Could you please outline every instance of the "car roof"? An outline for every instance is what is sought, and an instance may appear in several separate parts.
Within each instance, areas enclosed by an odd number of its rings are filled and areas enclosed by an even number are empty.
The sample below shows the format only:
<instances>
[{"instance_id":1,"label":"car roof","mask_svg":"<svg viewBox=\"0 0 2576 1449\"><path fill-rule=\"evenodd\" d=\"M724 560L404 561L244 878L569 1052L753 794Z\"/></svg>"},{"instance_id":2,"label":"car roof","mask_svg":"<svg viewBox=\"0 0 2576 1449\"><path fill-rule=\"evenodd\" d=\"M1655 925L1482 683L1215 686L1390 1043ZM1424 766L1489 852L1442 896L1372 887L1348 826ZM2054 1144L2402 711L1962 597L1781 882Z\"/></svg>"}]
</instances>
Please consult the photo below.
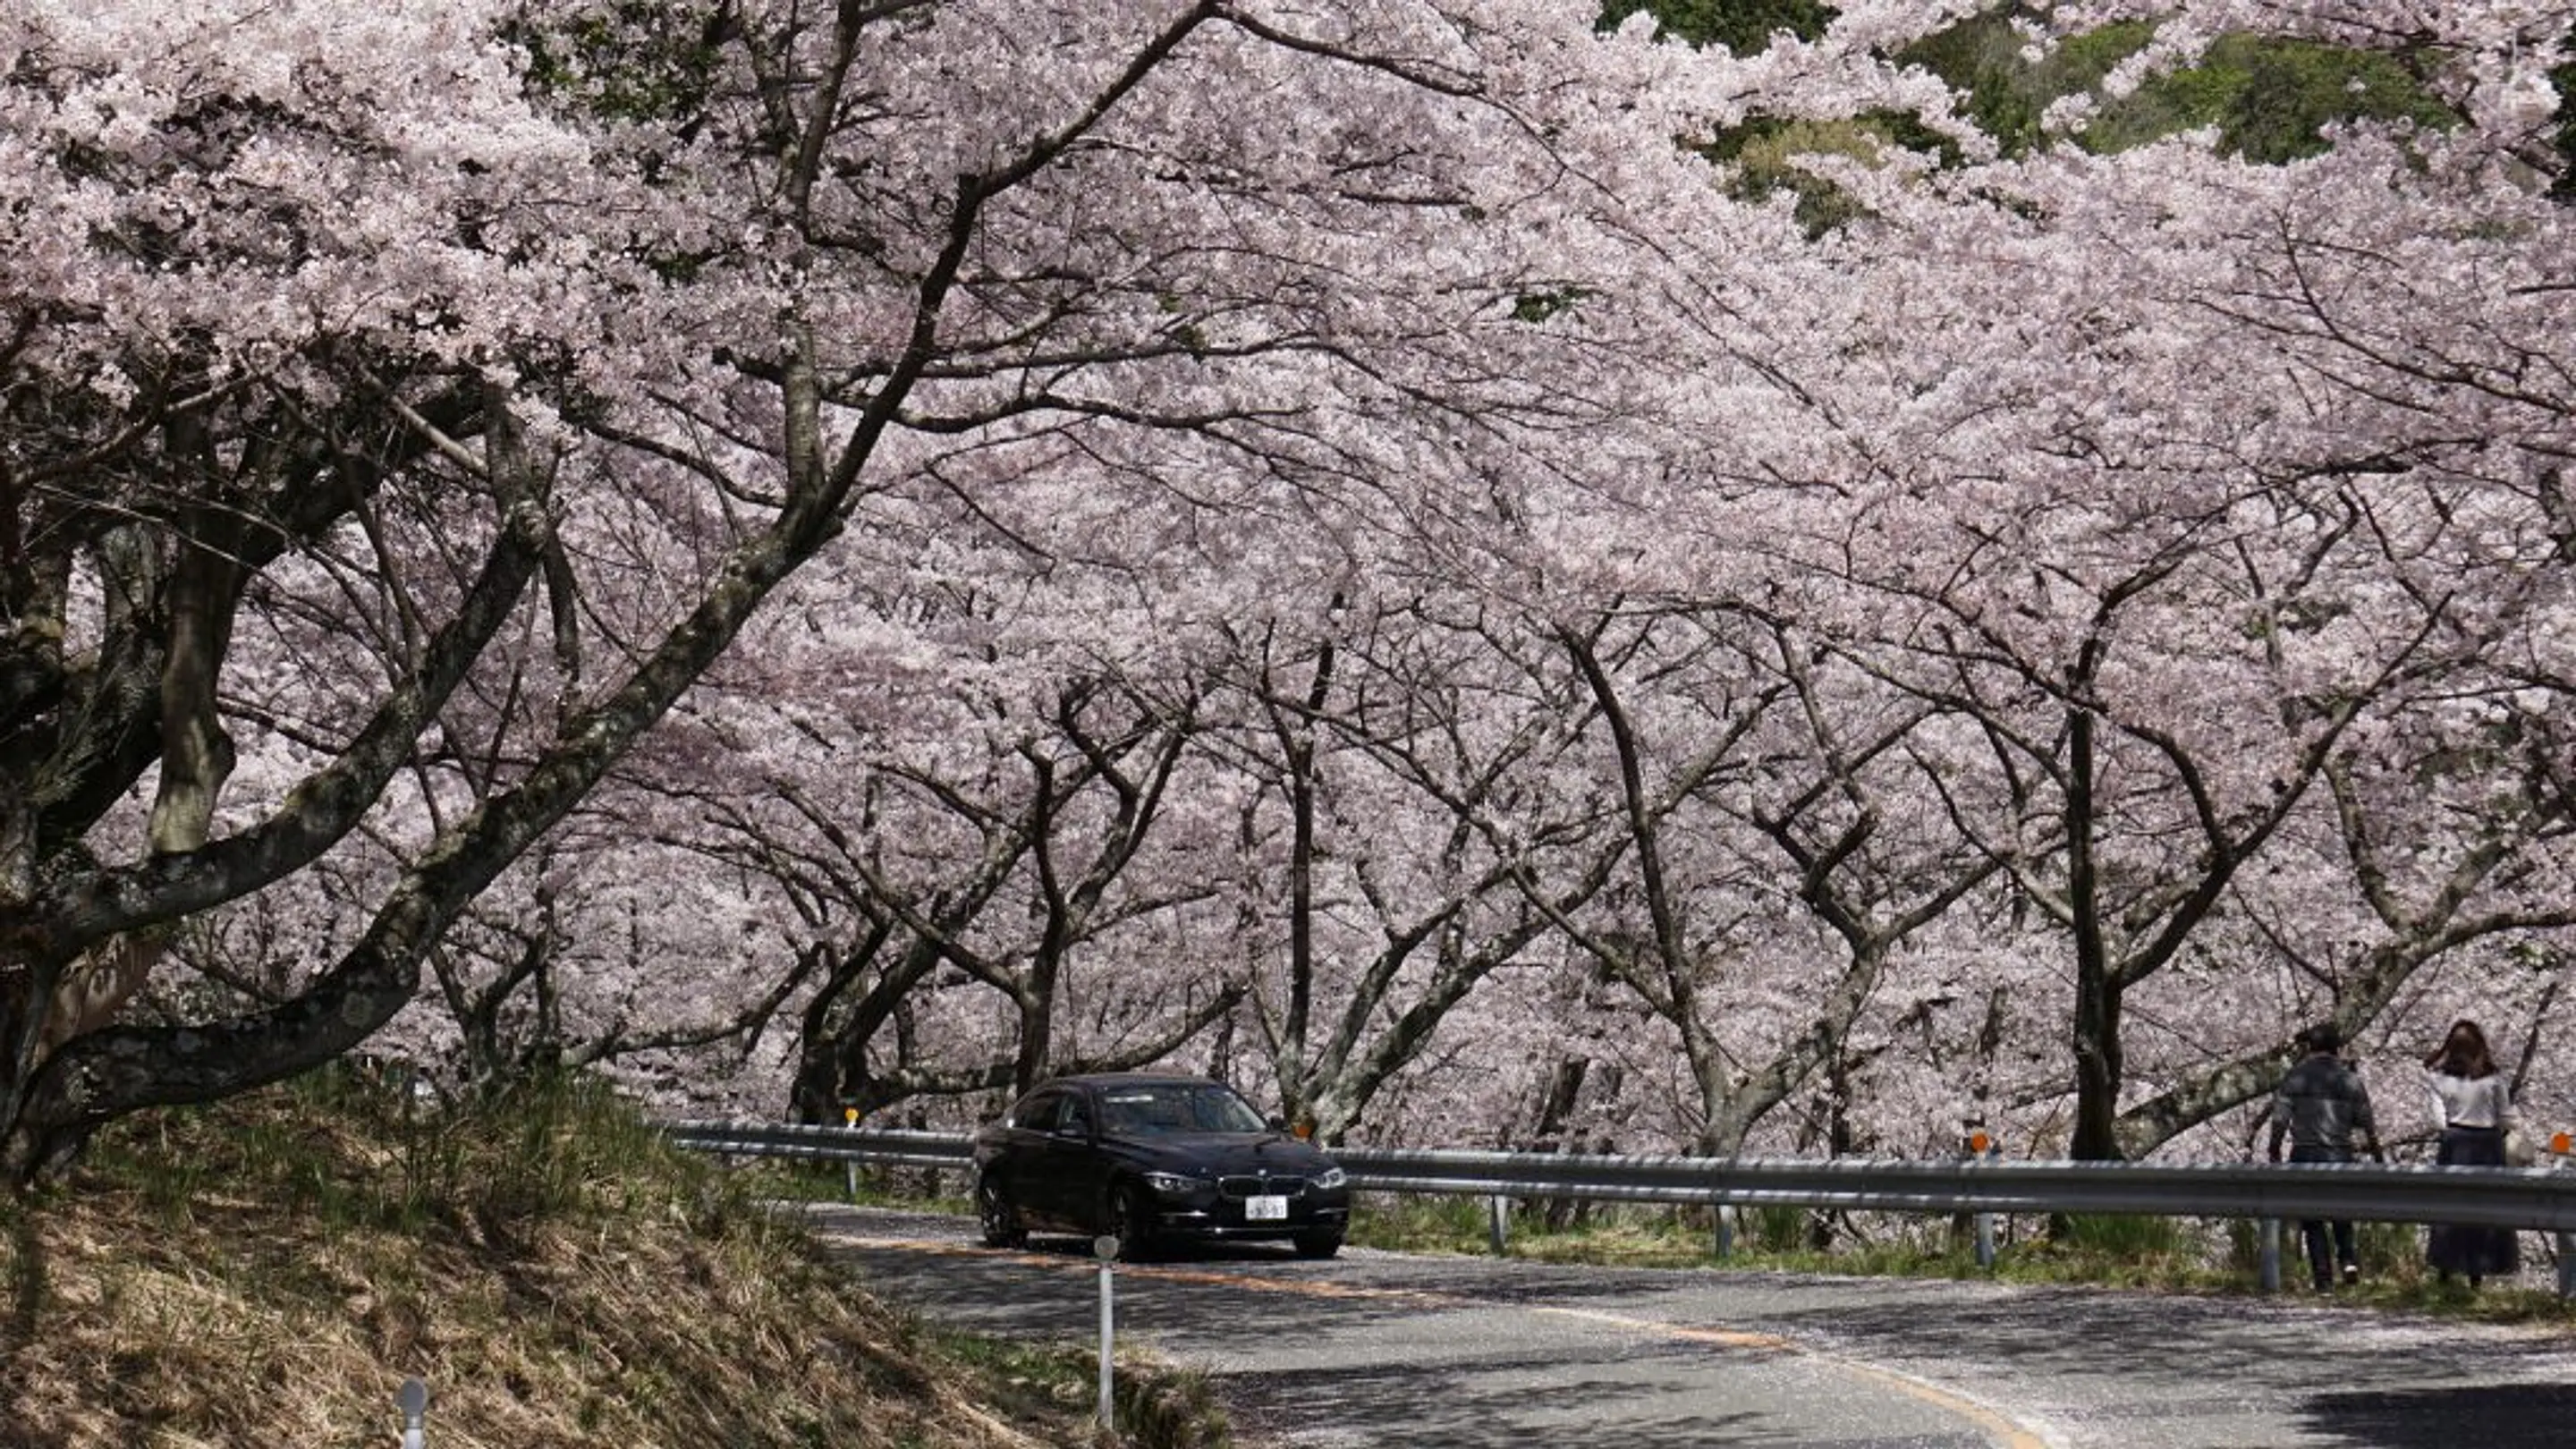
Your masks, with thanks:
<instances>
[{"instance_id":1,"label":"car roof","mask_svg":"<svg viewBox=\"0 0 2576 1449\"><path fill-rule=\"evenodd\" d=\"M1107 1072L1069 1075L1042 1082L1034 1091L1070 1087L1105 1089L1150 1085L1174 1085L1222 1087L1230 1091L1234 1089L1209 1077L1189 1074L1140 1072Z\"/></svg>"}]
</instances>

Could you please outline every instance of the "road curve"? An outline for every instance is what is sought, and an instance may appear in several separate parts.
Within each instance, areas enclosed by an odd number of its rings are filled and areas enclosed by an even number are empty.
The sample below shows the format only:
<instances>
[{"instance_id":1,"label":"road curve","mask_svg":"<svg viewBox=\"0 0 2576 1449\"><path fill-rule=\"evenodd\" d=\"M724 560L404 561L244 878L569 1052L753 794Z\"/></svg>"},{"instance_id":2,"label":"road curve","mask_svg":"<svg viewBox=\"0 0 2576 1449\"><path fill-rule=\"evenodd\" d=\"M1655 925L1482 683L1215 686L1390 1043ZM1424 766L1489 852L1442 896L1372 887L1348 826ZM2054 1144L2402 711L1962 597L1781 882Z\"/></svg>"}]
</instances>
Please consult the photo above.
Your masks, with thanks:
<instances>
[{"instance_id":1,"label":"road curve","mask_svg":"<svg viewBox=\"0 0 2576 1449\"><path fill-rule=\"evenodd\" d=\"M2179 1298L2145 1293L1786 1274L1604 1269L1351 1251L1326 1264L1247 1247L1187 1261L1120 1266L1116 1280L1120 1339L1205 1370L1248 1442L1282 1449L1759 1446L1765 1449L2549 1449L2576 1442L2576 1341L2542 1332L2411 1319L2287 1300ZM1065 1240L1010 1254L977 1247L964 1219L832 1206L814 1209L817 1226L887 1300L958 1327L1086 1343L1097 1335L1097 1274L1084 1244Z\"/></svg>"}]
</instances>

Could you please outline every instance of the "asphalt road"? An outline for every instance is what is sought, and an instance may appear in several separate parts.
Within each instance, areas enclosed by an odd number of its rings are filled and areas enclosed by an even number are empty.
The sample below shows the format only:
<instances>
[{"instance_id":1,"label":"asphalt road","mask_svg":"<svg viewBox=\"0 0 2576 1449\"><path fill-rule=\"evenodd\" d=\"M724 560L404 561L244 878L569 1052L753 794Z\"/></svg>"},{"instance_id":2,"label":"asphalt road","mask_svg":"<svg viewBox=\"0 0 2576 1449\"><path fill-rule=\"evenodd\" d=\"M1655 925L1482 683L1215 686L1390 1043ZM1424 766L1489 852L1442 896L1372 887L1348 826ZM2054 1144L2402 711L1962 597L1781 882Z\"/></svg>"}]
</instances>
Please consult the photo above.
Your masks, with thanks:
<instances>
[{"instance_id":1,"label":"asphalt road","mask_svg":"<svg viewBox=\"0 0 2576 1449\"><path fill-rule=\"evenodd\" d=\"M1278 1449L1758 1446L1775 1449L2561 1449L2576 1445L2576 1340L2542 1331L2398 1318L2295 1296L2274 1300L2177 1298L2137 1292L1742 1272L1614 1270L1352 1251L1322 1264L1251 1246L1187 1260L1120 1266L1115 1277L1120 1341L1205 1370L1248 1442ZM1083 1241L1042 1241L1025 1253L981 1249L967 1219L825 1206L818 1224L887 1299L935 1320L992 1332L1096 1343L1098 1274Z\"/></svg>"}]
</instances>

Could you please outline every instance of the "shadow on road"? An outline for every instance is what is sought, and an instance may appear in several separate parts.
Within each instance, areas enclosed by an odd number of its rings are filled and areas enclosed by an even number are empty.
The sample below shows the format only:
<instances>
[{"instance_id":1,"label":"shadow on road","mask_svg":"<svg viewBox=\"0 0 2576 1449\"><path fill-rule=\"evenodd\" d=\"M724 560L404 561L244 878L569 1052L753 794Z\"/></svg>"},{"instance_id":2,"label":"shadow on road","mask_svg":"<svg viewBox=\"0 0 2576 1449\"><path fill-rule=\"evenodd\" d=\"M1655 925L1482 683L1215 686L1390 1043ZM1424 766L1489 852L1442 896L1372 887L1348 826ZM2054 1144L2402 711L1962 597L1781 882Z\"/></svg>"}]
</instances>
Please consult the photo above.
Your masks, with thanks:
<instances>
[{"instance_id":1,"label":"shadow on road","mask_svg":"<svg viewBox=\"0 0 2576 1449\"><path fill-rule=\"evenodd\" d=\"M1476 1376L1462 1376L1454 1365L1405 1366L1391 1363L1368 1369L1343 1368L1312 1377L1239 1371L1222 1376L1219 1389L1237 1429L1254 1443L1296 1442L1316 1425L1402 1425L1400 1440L1379 1436L1377 1443L1401 1443L1404 1449L1532 1449L1536 1446L1616 1445L1620 1449L1709 1449L1713 1446L1778 1446L1803 1443L1767 1413L1713 1411L1701 1403L1665 1415L1640 1406L1653 1395L1629 1373L1566 1376L1557 1357L1520 1360L1496 1354L1480 1362ZM1555 1428L1536 1436L1528 1420L1532 1393L1514 1381L1516 1373L1550 1372L1545 1399L1564 1416ZM1356 1438L1332 1437L1325 1443L1358 1443ZM1969 1449L1980 1441L1963 1437L1958 1449Z\"/></svg>"},{"instance_id":2,"label":"shadow on road","mask_svg":"<svg viewBox=\"0 0 2576 1449\"><path fill-rule=\"evenodd\" d=\"M2562 1449L2576 1437L2576 1386L2534 1384L2505 1386L2479 1385L2408 1390L2335 1392L2317 1395L2303 1410L2309 1426L2318 1434L2374 1449L2450 1449L2469 1444L2481 1449Z\"/></svg>"},{"instance_id":3,"label":"shadow on road","mask_svg":"<svg viewBox=\"0 0 2576 1449\"><path fill-rule=\"evenodd\" d=\"M2355 1393L2399 1396L2448 1388L2457 1380L2517 1377L2546 1381L2570 1347L2562 1338L2439 1332L2427 1322L2357 1313L2342 1331L2321 1335L2306 1317L2321 1310L2299 1301L2191 1297L2075 1289L2035 1289L1984 1302L1950 1297L1916 1305L1871 1300L1902 1289L1853 1283L1816 1282L1813 1302L1768 1313L1765 1322L1788 1333L1808 1332L1900 1353L1931 1345L1971 1361L2002 1363L2070 1378L2129 1379L2144 1372L2184 1380L2203 1374L2212 1361L2239 1364L2240 1386L2306 1397L2333 1391L2320 1382L2385 1386ZM2552 1444L2576 1444L2575 1432ZM2508 1449L2504 1440L2477 1449Z\"/></svg>"}]
</instances>

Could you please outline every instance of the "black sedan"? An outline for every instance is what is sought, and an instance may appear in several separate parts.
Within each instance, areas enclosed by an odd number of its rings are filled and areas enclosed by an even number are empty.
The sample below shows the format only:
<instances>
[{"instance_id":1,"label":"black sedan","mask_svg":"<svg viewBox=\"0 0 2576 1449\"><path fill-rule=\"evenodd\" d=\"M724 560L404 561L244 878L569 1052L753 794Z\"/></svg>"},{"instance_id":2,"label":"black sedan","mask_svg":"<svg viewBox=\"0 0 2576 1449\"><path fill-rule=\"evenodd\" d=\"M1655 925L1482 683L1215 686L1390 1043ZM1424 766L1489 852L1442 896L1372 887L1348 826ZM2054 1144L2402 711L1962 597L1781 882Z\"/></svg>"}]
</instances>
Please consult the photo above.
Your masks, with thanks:
<instances>
[{"instance_id":1,"label":"black sedan","mask_svg":"<svg viewBox=\"0 0 2576 1449\"><path fill-rule=\"evenodd\" d=\"M1268 1121L1232 1088L1203 1078L1137 1074L1103 1074L1056 1079L1034 1090L974 1137L975 1193L984 1240L992 1246L1018 1246L1033 1229L1117 1237L1124 1255L1137 1256L1182 1240L1288 1240L1303 1257L1328 1258L1339 1250L1347 1229L1350 1194L1346 1173L1321 1151Z\"/></svg>"}]
</instances>

